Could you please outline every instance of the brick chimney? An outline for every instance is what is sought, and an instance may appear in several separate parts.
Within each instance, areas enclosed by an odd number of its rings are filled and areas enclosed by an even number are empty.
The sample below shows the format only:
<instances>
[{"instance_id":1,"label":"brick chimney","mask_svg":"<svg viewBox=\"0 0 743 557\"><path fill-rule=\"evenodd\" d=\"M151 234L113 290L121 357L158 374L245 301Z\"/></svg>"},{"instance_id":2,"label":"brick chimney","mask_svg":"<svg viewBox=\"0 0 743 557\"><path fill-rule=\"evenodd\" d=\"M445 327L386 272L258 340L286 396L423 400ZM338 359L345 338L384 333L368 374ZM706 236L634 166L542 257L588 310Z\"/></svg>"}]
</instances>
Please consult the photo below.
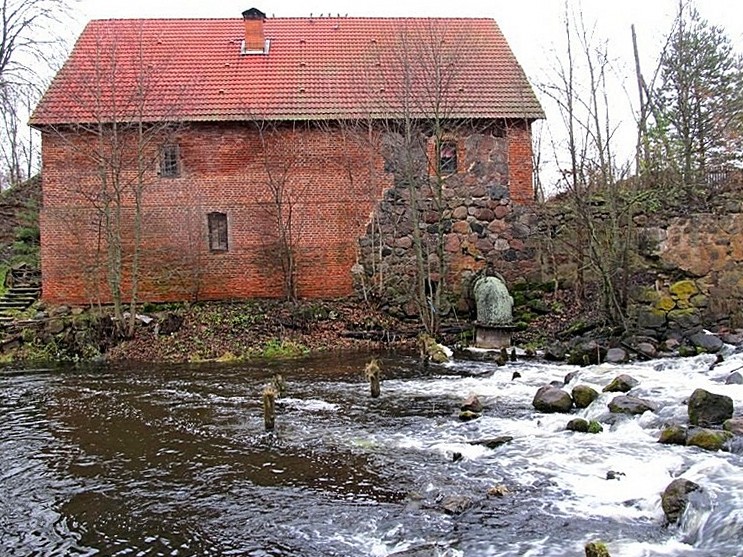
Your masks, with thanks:
<instances>
[{"instance_id":1,"label":"brick chimney","mask_svg":"<svg viewBox=\"0 0 743 557\"><path fill-rule=\"evenodd\" d=\"M254 7L242 13L245 27L245 35L243 51L244 54L255 53L263 53L267 52L265 36L264 35L264 21L266 17L264 13Z\"/></svg>"}]
</instances>

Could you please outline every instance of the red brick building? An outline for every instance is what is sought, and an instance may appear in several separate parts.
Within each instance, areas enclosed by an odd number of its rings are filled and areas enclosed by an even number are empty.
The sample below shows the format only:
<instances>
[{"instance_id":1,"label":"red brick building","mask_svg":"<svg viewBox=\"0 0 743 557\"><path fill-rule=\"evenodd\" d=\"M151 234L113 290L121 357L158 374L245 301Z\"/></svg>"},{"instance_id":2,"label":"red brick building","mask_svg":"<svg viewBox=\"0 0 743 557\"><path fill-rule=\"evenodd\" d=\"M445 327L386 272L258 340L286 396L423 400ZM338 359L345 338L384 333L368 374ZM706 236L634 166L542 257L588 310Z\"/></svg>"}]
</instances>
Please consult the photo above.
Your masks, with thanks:
<instances>
[{"instance_id":1,"label":"red brick building","mask_svg":"<svg viewBox=\"0 0 743 557\"><path fill-rule=\"evenodd\" d=\"M430 198L429 177L442 177L448 207L437 205L452 273L471 270L488 260L497 265L530 258L511 220L533 200L530 124L544 115L522 71L493 19L270 18L253 8L236 19L90 21L31 118L31 125L42 131L43 206L41 214L43 297L50 302L85 303L110 300L112 287L146 300L223 299L284 296L290 286L301 297L336 297L350 294L360 273L372 283L384 268L399 274L410 246L410 182ZM425 223L432 220L423 202L416 209Z\"/></svg>"}]
</instances>

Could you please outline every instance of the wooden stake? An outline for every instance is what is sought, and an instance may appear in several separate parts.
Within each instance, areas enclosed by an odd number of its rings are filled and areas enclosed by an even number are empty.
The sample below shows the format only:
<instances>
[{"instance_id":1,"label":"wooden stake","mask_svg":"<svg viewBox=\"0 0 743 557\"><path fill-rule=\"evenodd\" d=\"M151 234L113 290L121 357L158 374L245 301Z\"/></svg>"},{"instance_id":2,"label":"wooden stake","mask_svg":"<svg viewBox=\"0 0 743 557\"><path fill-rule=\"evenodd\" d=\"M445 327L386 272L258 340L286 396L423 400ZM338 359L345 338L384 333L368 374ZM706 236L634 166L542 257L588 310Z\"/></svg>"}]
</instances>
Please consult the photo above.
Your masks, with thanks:
<instances>
[{"instance_id":1,"label":"wooden stake","mask_svg":"<svg viewBox=\"0 0 743 557\"><path fill-rule=\"evenodd\" d=\"M275 401L277 393L275 388L270 385L263 390L263 399L264 421L266 431L273 431L275 426Z\"/></svg>"}]
</instances>

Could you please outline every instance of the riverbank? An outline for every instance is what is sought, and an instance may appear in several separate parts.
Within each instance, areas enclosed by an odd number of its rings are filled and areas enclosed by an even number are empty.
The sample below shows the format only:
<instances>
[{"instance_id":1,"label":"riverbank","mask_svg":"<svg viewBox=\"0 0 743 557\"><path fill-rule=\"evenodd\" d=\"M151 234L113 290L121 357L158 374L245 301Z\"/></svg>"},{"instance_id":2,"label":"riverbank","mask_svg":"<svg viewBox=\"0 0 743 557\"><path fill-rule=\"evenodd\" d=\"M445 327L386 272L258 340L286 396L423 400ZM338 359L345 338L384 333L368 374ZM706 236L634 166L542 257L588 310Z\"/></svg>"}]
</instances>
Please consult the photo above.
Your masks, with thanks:
<instances>
[{"instance_id":1,"label":"riverbank","mask_svg":"<svg viewBox=\"0 0 743 557\"><path fill-rule=\"evenodd\" d=\"M76 362L80 361L131 362L170 362L174 363L216 361L228 362L261 358L290 358L331 351L386 349L412 347L420 330L417 322L395 318L369 305L352 300L284 302L276 299L234 302L207 302L192 304L146 304L138 311L136 332L132 338L124 339L116 337L109 309L36 306L5 329L4 337L0 345L0 357L6 362Z\"/></svg>"}]
</instances>

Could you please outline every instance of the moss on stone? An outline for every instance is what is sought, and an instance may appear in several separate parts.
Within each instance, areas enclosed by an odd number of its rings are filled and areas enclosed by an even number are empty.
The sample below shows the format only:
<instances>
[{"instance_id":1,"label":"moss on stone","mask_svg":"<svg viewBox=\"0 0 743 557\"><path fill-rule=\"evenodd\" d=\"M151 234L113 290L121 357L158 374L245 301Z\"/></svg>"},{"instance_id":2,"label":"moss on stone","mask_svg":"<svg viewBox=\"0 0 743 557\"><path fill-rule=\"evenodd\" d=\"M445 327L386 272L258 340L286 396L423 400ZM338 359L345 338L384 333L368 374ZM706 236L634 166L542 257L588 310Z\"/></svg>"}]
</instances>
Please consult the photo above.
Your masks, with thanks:
<instances>
[{"instance_id":1,"label":"moss on stone","mask_svg":"<svg viewBox=\"0 0 743 557\"><path fill-rule=\"evenodd\" d=\"M733 433L726 431L705 429L703 428L696 428L691 430L688 434L686 442L687 446L696 446L709 451L717 451L721 450L726 442L733 437Z\"/></svg>"},{"instance_id":2,"label":"moss on stone","mask_svg":"<svg viewBox=\"0 0 743 557\"><path fill-rule=\"evenodd\" d=\"M668 312L667 316L670 323L677 325L680 328L684 330L693 328L699 326L701 322L701 316L700 311L696 308L688 308L684 309L676 309Z\"/></svg>"},{"instance_id":3,"label":"moss on stone","mask_svg":"<svg viewBox=\"0 0 743 557\"><path fill-rule=\"evenodd\" d=\"M665 311L669 311L673 310L676 306L676 301L670 296L664 295L660 297L654 305L654 309Z\"/></svg>"},{"instance_id":4,"label":"moss on stone","mask_svg":"<svg viewBox=\"0 0 743 557\"><path fill-rule=\"evenodd\" d=\"M695 283L690 280L683 280L674 283L668 288L672 296L678 299L685 300L689 300L694 295L700 293Z\"/></svg>"},{"instance_id":5,"label":"moss on stone","mask_svg":"<svg viewBox=\"0 0 743 557\"><path fill-rule=\"evenodd\" d=\"M610 557L609 551L604 542L600 541L596 541L587 543L585 547L585 553L586 557Z\"/></svg>"},{"instance_id":6,"label":"moss on stone","mask_svg":"<svg viewBox=\"0 0 743 557\"><path fill-rule=\"evenodd\" d=\"M657 303L661 296L655 287L639 287L632 294L634 299L639 302L643 302L653 304Z\"/></svg>"}]
</instances>

